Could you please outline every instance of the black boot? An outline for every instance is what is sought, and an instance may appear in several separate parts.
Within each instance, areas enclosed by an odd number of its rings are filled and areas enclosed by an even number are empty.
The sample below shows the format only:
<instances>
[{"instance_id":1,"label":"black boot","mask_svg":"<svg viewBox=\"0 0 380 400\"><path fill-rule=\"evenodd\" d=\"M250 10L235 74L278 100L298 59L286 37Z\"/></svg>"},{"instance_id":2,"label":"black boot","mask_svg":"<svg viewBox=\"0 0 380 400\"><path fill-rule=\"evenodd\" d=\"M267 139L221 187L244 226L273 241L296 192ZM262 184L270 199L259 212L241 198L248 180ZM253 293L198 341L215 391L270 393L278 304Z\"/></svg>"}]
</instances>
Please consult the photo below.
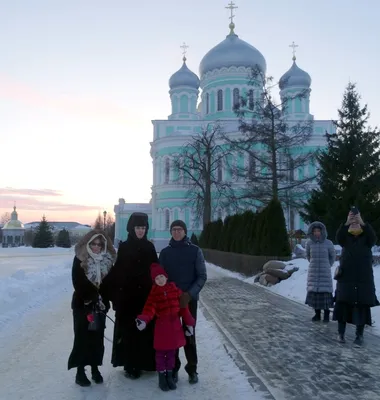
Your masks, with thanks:
<instances>
[{"instance_id":1,"label":"black boot","mask_svg":"<svg viewBox=\"0 0 380 400\"><path fill-rule=\"evenodd\" d=\"M329 321L330 310L329 309L325 309L327 310L324 310L324 316L323 321L324 323L328 323Z\"/></svg>"},{"instance_id":2,"label":"black boot","mask_svg":"<svg viewBox=\"0 0 380 400\"><path fill-rule=\"evenodd\" d=\"M125 375L127 377L131 379L135 380L141 377L141 370L138 369L133 367L124 367Z\"/></svg>"},{"instance_id":3,"label":"black boot","mask_svg":"<svg viewBox=\"0 0 380 400\"><path fill-rule=\"evenodd\" d=\"M167 371L167 383L170 390L174 390L177 389L176 383L174 379L174 371Z\"/></svg>"},{"instance_id":4,"label":"black boot","mask_svg":"<svg viewBox=\"0 0 380 400\"><path fill-rule=\"evenodd\" d=\"M92 380L97 384L99 384L103 383L103 378L97 366L93 366L91 369L92 376Z\"/></svg>"},{"instance_id":5,"label":"black boot","mask_svg":"<svg viewBox=\"0 0 380 400\"><path fill-rule=\"evenodd\" d=\"M321 310L315 310L315 314L313 318L312 319L313 322L316 322L321 320Z\"/></svg>"},{"instance_id":6,"label":"black boot","mask_svg":"<svg viewBox=\"0 0 380 400\"><path fill-rule=\"evenodd\" d=\"M178 370L173 370L172 373L172 377L174 382L177 383L178 381Z\"/></svg>"},{"instance_id":7,"label":"black boot","mask_svg":"<svg viewBox=\"0 0 380 400\"><path fill-rule=\"evenodd\" d=\"M193 372L189 373L189 382L190 384L194 384L198 383L198 374L196 372Z\"/></svg>"},{"instance_id":8,"label":"black boot","mask_svg":"<svg viewBox=\"0 0 380 400\"><path fill-rule=\"evenodd\" d=\"M77 370L76 378L75 379L75 383L83 387L86 387L91 385L91 384L90 380L86 376L84 367L78 367Z\"/></svg>"},{"instance_id":9,"label":"black boot","mask_svg":"<svg viewBox=\"0 0 380 400\"><path fill-rule=\"evenodd\" d=\"M346 323L344 322L338 322L338 342L344 344L345 342L345 337Z\"/></svg>"},{"instance_id":10,"label":"black boot","mask_svg":"<svg viewBox=\"0 0 380 400\"><path fill-rule=\"evenodd\" d=\"M354 341L354 344L357 346L362 346L363 342L363 340L364 326L360 325L356 327L356 337Z\"/></svg>"},{"instance_id":11,"label":"black boot","mask_svg":"<svg viewBox=\"0 0 380 400\"><path fill-rule=\"evenodd\" d=\"M167 378L165 370L164 372L158 372L158 382L159 388L163 391L168 391L170 390L168 385Z\"/></svg>"}]
</instances>

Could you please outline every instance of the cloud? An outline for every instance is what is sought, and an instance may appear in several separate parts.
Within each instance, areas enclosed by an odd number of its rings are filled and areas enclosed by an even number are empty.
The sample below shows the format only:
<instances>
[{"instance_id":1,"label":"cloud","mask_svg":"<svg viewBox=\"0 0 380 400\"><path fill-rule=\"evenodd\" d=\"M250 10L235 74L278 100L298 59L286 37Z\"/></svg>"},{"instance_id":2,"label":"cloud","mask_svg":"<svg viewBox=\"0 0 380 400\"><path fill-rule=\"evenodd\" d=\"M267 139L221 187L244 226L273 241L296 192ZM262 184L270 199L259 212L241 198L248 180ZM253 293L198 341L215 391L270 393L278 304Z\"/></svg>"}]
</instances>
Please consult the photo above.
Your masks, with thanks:
<instances>
[{"instance_id":1,"label":"cloud","mask_svg":"<svg viewBox=\"0 0 380 400\"><path fill-rule=\"evenodd\" d=\"M52 200L63 195L63 193L59 191L51 189L40 189L12 188L8 187L6 188L0 188L0 208L7 209L11 209L16 202L17 209L24 210L55 211L76 211L99 210L99 206L95 205L90 205L65 203Z\"/></svg>"},{"instance_id":2,"label":"cloud","mask_svg":"<svg viewBox=\"0 0 380 400\"><path fill-rule=\"evenodd\" d=\"M62 192L56 190L48 189L38 189L16 188L6 187L4 188L0 188L0 195L11 195L16 196L20 195L24 196L62 196Z\"/></svg>"}]
</instances>

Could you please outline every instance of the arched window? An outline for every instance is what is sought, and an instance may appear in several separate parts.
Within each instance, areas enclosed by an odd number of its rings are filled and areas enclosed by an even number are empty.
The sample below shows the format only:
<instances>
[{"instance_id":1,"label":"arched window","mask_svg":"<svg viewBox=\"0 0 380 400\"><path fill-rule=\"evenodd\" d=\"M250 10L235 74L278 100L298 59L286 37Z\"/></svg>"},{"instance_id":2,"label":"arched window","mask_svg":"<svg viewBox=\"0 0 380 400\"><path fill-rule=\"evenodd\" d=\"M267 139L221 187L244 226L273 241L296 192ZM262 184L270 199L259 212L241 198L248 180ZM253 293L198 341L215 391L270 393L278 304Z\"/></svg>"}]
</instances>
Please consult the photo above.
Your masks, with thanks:
<instances>
[{"instance_id":1,"label":"arched window","mask_svg":"<svg viewBox=\"0 0 380 400\"><path fill-rule=\"evenodd\" d=\"M239 90L240 89L236 88L234 89L233 90L233 107L234 109L239 107L240 101L240 95Z\"/></svg>"},{"instance_id":2,"label":"arched window","mask_svg":"<svg viewBox=\"0 0 380 400\"><path fill-rule=\"evenodd\" d=\"M249 155L248 170L248 175L249 179L253 179L255 175L256 167L256 162L254 157L252 156L254 155Z\"/></svg>"},{"instance_id":3,"label":"arched window","mask_svg":"<svg viewBox=\"0 0 380 400\"><path fill-rule=\"evenodd\" d=\"M210 110L210 98L209 93L206 93L205 99L206 103L206 114L209 114Z\"/></svg>"},{"instance_id":4,"label":"arched window","mask_svg":"<svg viewBox=\"0 0 380 400\"><path fill-rule=\"evenodd\" d=\"M218 90L217 95L217 111L222 111L223 109L223 92L222 90Z\"/></svg>"},{"instance_id":5,"label":"arched window","mask_svg":"<svg viewBox=\"0 0 380 400\"><path fill-rule=\"evenodd\" d=\"M248 108L251 110L255 109L254 108L254 93L252 89L250 89L248 93Z\"/></svg>"},{"instance_id":6,"label":"arched window","mask_svg":"<svg viewBox=\"0 0 380 400\"><path fill-rule=\"evenodd\" d=\"M167 208L167 210L165 210L165 230L169 230L170 228L170 212Z\"/></svg>"},{"instance_id":7,"label":"arched window","mask_svg":"<svg viewBox=\"0 0 380 400\"><path fill-rule=\"evenodd\" d=\"M167 157L165 160L164 181L164 183L167 184L169 183L170 175L170 161Z\"/></svg>"},{"instance_id":8,"label":"arched window","mask_svg":"<svg viewBox=\"0 0 380 400\"><path fill-rule=\"evenodd\" d=\"M223 176L223 167L221 158L218 162L217 169L217 182L222 182Z\"/></svg>"}]
</instances>

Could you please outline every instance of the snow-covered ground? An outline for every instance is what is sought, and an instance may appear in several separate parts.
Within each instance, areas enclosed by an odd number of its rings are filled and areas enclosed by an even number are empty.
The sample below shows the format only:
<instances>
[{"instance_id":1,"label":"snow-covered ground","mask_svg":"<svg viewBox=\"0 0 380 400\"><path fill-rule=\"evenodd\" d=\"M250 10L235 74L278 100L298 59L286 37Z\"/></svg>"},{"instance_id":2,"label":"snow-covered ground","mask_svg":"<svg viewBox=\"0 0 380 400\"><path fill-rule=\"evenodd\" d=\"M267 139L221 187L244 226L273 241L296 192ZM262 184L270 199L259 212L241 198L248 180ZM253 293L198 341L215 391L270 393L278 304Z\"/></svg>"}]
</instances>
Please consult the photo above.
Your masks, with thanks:
<instances>
[{"instance_id":1,"label":"snow-covered ground","mask_svg":"<svg viewBox=\"0 0 380 400\"><path fill-rule=\"evenodd\" d=\"M168 399L189 400L195 398L204 400L263 399L263 395L254 391L248 382L244 373L239 370L225 350L223 338L213 323L207 320L200 309L197 332L200 383L191 387L187 382L185 373L181 369L178 390L164 394L157 388L156 375L152 373L144 375L139 381L130 381L125 378L120 368L114 369L110 364L111 344L106 340L106 352L102 371L106 382L102 385L93 385L88 388L81 388L74 384L75 370L67 371L67 359L71 350L73 337L70 303L72 290L71 283L71 269L73 250L69 250L55 248L43 250L26 248L17 249L0 249L0 358L0 400L24 400L43 399L70 400L79 399L83 400L150 399ZM106 337L112 338L112 323L108 322Z\"/></svg>"},{"instance_id":2,"label":"snow-covered ground","mask_svg":"<svg viewBox=\"0 0 380 400\"><path fill-rule=\"evenodd\" d=\"M304 259L295 259L285 264L291 264L298 267L299 271L295 272L289 279L283 281L276 285L269 287L265 287L254 282L255 277L247 277L243 275L223 269L208 262L208 267L209 271L213 271L213 276L230 276L254 285L258 285L261 287L300 303L305 304L306 294L307 274L309 262ZM372 327L368 329L375 334L380 335L380 306L371 309L373 319L374 323ZM374 276L378 299L380 299L380 265L376 265L374 268ZM333 277L337 263L331 268L332 277ZM336 282L333 278L334 291L335 290Z\"/></svg>"}]
</instances>

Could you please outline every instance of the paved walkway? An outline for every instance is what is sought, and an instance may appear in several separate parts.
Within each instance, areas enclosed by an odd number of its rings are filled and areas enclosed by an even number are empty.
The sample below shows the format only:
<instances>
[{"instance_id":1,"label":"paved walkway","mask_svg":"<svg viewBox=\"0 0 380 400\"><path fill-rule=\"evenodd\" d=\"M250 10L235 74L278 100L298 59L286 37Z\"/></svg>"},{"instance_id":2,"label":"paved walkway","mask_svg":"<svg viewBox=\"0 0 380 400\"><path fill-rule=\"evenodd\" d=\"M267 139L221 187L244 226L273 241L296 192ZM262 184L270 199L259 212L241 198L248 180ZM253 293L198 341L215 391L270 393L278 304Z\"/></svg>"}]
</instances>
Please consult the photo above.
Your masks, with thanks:
<instances>
[{"instance_id":1,"label":"paved walkway","mask_svg":"<svg viewBox=\"0 0 380 400\"><path fill-rule=\"evenodd\" d=\"M201 301L207 315L213 319L224 333L232 347L231 355L235 360L248 374L251 384L261 392L265 391L268 399L283 400L332 400L371 400L380 399L380 339L365 331L365 345L360 349L353 347L354 329L348 326L346 337L347 342L344 346L337 343L337 326L334 321L327 324L311 322L312 313L309 308L277 295L263 288L245 283L233 278L210 278L202 292Z\"/></svg>"}]
</instances>

